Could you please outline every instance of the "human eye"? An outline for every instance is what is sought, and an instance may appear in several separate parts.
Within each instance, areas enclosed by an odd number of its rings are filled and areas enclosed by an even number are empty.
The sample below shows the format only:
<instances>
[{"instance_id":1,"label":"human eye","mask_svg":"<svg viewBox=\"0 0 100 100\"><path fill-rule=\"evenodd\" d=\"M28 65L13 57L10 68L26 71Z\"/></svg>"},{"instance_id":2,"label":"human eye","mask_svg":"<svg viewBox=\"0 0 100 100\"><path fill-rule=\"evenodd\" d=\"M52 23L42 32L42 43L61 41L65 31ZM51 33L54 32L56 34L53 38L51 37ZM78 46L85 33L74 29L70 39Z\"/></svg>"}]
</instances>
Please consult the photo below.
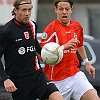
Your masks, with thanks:
<instances>
[{"instance_id":1,"label":"human eye","mask_svg":"<svg viewBox=\"0 0 100 100\"><path fill-rule=\"evenodd\" d=\"M69 8L65 8L66 11L69 11L71 9Z\"/></svg>"},{"instance_id":2,"label":"human eye","mask_svg":"<svg viewBox=\"0 0 100 100\"><path fill-rule=\"evenodd\" d=\"M60 7L59 10L62 11L64 9Z\"/></svg>"},{"instance_id":3,"label":"human eye","mask_svg":"<svg viewBox=\"0 0 100 100\"><path fill-rule=\"evenodd\" d=\"M28 11L26 9L22 9L23 13L24 12Z\"/></svg>"},{"instance_id":4,"label":"human eye","mask_svg":"<svg viewBox=\"0 0 100 100\"><path fill-rule=\"evenodd\" d=\"M32 9L31 8L27 11L31 11Z\"/></svg>"}]
</instances>

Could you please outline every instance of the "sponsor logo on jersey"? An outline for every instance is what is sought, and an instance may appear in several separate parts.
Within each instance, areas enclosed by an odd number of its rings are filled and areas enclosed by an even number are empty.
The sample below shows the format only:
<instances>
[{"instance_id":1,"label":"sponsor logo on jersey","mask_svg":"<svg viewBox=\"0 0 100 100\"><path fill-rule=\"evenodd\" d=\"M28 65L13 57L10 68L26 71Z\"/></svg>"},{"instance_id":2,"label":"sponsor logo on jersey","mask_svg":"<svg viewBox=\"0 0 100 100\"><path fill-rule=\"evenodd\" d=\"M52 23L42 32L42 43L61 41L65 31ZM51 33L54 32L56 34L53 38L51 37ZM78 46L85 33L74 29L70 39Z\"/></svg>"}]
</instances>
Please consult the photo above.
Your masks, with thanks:
<instances>
[{"instance_id":1,"label":"sponsor logo on jersey","mask_svg":"<svg viewBox=\"0 0 100 100\"><path fill-rule=\"evenodd\" d=\"M69 34L72 32L69 31L65 33Z\"/></svg>"},{"instance_id":2,"label":"sponsor logo on jersey","mask_svg":"<svg viewBox=\"0 0 100 100\"><path fill-rule=\"evenodd\" d=\"M22 38L18 39L14 40L16 41L22 41Z\"/></svg>"},{"instance_id":3,"label":"sponsor logo on jersey","mask_svg":"<svg viewBox=\"0 0 100 100\"><path fill-rule=\"evenodd\" d=\"M18 53L21 55L24 55L26 53L35 51L34 47L32 46L28 47L24 48L26 47L21 47L18 49Z\"/></svg>"},{"instance_id":4,"label":"sponsor logo on jersey","mask_svg":"<svg viewBox=\"0 0 100 100\"><path fill-rule=\"evenodd\" d=\"M47 33L45 32L43 33L42 34L42 38L45 39L47 38Z\"/></svg>"},{"instance_id":5,"label":"sponsor logo on jersey","mask_svg":"<svg viewBox=\"0 0 100 100\"><path fill-rule=\"evenodd\" d=\"M24 47L20 47L18 50L18 53L22 55L25 54L25 48Z\"/></svg>"},{"instance_id":6,"label":"sponsor logo on jersey","mask_svg":"<svg viewBox=\"0 0 100 100\"><path fill-rule=\"evenodd\" d=\"M64 53L76 53L77 49L75 48L68 50L64 50Z\"/></svg>"},{"instance_id":7,"label":"sponsor logo on jersey","mask_svg":"<svg viewBox=\"0 0 100 100\"><path fill-rule=\"evenodd\" d=\"M25 34L24 35L26 39L29 39L29 35L28 31L23 33Z\"/></svg>"}]
</instances>

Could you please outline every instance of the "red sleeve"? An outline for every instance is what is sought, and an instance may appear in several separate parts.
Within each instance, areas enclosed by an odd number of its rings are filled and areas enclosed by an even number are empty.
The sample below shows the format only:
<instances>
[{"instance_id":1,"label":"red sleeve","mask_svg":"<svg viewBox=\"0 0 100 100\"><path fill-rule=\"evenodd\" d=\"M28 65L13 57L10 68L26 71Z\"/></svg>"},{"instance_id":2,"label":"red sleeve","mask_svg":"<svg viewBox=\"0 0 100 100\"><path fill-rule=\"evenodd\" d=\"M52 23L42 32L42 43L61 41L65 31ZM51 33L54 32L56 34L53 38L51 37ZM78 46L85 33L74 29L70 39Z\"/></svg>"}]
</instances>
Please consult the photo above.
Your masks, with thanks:
<instances>
[{"instance_id":1,"label":"red sleeve","mask_svg":"<svg viewBox=\"0 0 100 100\"><path fill-rule=\"evenodd\" d=\"M40 45L43 46L45 46L43 45L49 42L54 42L55 40L55 34L54 23L50 23L44 30L41 37L40 38Z\"/></svg>"},{"instance_id":2,"label":"red sleeve","mask_svg":"<svg viewBox=\"0 0 100 100\"><path fill-rule=\"evenodd\" d=\"M83 29L81 25L80 24L79 22L78 24L79 30L78 35L79 37L78 38L80 42L78 45L78 47L80 47L84 45L84 38Z\"/></svg>"}]
</instances>

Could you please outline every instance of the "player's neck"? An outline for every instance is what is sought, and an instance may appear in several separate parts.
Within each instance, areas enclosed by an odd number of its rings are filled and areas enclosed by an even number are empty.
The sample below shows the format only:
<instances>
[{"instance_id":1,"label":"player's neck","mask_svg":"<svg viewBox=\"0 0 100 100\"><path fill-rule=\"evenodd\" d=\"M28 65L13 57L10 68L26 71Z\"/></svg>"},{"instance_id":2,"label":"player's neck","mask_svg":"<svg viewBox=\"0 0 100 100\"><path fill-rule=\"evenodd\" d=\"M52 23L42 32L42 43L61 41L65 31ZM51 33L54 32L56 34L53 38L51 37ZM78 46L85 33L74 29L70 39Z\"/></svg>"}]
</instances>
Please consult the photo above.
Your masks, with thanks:
<instances>
[{"instance_id":1,"label":"player's neck","mask_svg":"<svg viewBox=\"0 0 100 100\"><path fill-rule=\"evenodd\" d=\"M67 26L71 25L70 24L70 20L67 21L69 22L64 23L62 22L58 19L57 19L59 22Z\"/></svg>"}]
</instances>

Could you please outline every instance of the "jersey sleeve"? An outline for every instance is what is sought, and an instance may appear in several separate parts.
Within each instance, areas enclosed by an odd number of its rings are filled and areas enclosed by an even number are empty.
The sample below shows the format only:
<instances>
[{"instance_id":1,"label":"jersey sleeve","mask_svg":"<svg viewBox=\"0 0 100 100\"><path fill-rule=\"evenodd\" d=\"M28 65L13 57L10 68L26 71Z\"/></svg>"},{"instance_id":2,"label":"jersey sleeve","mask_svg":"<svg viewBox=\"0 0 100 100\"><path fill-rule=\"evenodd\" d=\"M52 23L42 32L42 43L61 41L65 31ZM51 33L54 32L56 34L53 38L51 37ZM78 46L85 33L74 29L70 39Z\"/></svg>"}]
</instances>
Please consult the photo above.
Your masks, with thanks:
<instances>
[{"instance_id":1,"label":"jersey sleeve","mask_svg":"<svg viewBox=\"0 0 100 100\"><path fill-rule=\"evenodd\" d=\"M54 26L51 22L44 30L41 37L40 38L40 45L43 46L47 43L50 42L54 42L55 40L55 31Z\"/></svg>"},{"instance_id":2,"label":"jersey sleeve","mask_svg":"<svg viewBox=\"0 0 100 100\"><path fill-rule=\"evenodd\" d=\"M41 53L41 49L42 49L37 39L35 39L35 46L36 50L40 55Z\"/></svg>"},{"instance_id":3,"label":"jersey sleeve","mask_svg":"<svg viewBox=\"0 0 100 100\"><path fill-rule=\"evenodd\" d=\"M37 52L39 52L37 53L41 55L41 49L42 49L40 45L38 40L37 39L37 29L38 27L36 23L34 21L35 27L35 46Z\"/></svg>"},{"instance_id":4,"label":"jersey sleeve","mask_svg":"<svg viewBox=\"0 0 100 100\"><path fill-rule=\"evenodd\" d=\"M8 41L6 40L8 40L6 36L2 31L0 34L0 75L3 81L7 79L8 79L8 75L6 73L4 69L4 67L2 63L1 59L6 47L7 47Z\"/></svg>"},{"instance_id":5,"label":"jersey sleeve","mask_svg":"<svg viewBox=\"0 0 100 100\"><path fill-rule=\"evenodd\" d=\"M83 29L81 25L79 23L79 31L78 35L79 33L79 38L78 38L80 42L78 45L78 47L80 47L84 45L84 38Z\"/></svg>"}]
</instances>

